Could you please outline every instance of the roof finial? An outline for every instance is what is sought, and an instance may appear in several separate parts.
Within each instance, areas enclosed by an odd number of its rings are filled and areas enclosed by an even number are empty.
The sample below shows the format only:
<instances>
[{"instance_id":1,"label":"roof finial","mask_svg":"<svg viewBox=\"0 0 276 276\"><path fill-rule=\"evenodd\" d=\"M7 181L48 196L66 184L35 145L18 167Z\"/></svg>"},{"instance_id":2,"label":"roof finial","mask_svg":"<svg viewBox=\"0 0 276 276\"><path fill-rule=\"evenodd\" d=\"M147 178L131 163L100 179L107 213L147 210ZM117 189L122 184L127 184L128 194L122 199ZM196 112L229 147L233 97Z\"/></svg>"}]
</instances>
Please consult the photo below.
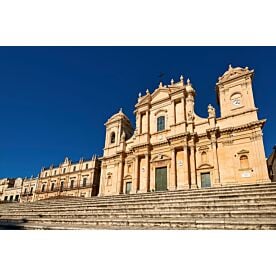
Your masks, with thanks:
<instances>
[{"instance_id":1,"label":"roof finial","mask_svg":"<svg viewBox=\"0 0 276 276\"><path fill-rule=\"evenodd\" d=\"M187 84L190 85L190 79L188 77L187 82Z\"/></svg>"},{"instance_id":2,"label":"roof finial","mask_svg":"<svg viewBox=\"0 0 276 276\"><path fill-rule=\"evenodd\" d=\"M232 69L232 65L230 63L229 66L228 70L231 70Z\"/></svg>"},{"instance_id":3,"label":"roof finial","mask_svg":"<svg viewBox=\"0 0 276 276\"><path fill-rule=\"evenodd\" d=\"M142 94L141 93L140 91L138 95L139 97L140 98Z\"/></svg>"},{"instance_id":4,"label":"roof finial","mask_svg":"<svg viewBox=\"0 0 276 276\"><path fill-rule=\"evenodd\" d=\"M122 106L119 111L119 113L122 113Z\"/></svg>"},{"instance_id":5,"label":"roof finial","mask_svg":"<svg viewBox=\"0 0 276 276\"><path fill-rule=\"evenodd\" d=\"M172 78L171 80L171 85L175 84L174 83L174 80Z\"/></svg>"},{"instance_id":6,"label":"roof finial","mask_svg":"<svg viewBox=\"0 0 276 276\"><path fill-rule=\"evenodd\" d=\"M146 92L146 94L150 94L149 89L147 89Z\"/></svg>"},{"instance_id":7,"label":"roof finial","mask_svg":"<svg viewBox=\"0 0 276 276\"><path fill-rule=\"evenodd\" d=\"M159 87L162 87L163 85L161 81L159 84Z\"/></svg>"},{"instance_id":8,"label":"roof finial","mask_svg":"<svg viewBox=\"0 0 276 276\"><path fill-rule=\"evenodd\" d=\"M182 83L184 78L182 74L180 77L180 80Z\"/></svg>"}]
</instances>

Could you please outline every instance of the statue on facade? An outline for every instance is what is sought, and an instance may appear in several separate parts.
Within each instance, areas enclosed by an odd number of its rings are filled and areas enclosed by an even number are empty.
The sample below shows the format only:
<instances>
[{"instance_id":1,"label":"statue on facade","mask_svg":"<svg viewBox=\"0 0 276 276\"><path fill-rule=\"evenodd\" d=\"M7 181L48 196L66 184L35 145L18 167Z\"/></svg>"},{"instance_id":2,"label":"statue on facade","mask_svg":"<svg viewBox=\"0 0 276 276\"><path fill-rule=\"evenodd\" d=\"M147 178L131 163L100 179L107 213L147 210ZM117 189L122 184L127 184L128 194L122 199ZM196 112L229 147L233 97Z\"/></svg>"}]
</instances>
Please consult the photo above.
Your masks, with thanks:
<instances>
[{"instance_id":1,"label":"statue on facade","mask_svg":"<svg viewBox=\"0 0 276 276\"><path fill-rule=\"evenodd\" d=\"M208 111L209 117L208 115L209 118L214 117L216 117L215 110L215 109L210 103L208 106Z\"/></svg>"}]
</instances>

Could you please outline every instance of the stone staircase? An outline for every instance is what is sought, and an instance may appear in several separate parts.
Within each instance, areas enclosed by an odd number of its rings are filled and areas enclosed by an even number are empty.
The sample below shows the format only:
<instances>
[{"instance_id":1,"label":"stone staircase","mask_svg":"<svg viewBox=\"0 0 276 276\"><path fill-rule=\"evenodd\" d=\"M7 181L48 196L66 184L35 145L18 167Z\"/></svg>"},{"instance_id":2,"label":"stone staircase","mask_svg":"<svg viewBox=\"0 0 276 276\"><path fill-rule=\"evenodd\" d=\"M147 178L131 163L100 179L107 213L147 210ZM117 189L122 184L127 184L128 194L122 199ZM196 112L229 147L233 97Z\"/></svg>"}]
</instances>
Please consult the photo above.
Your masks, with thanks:
<instances>
[{"instance_id":1,"label":"stone staircase","mask_svg":"<svg viewBox=\"0 0 276 276\"><path fill-rule=\"evenodd\" d=\"M0 229L276 229L276 182L266 184L260 184L215 188L151 193L87 198L55 198L29 203L0 204Z\"/></svg>"}]
</instances>

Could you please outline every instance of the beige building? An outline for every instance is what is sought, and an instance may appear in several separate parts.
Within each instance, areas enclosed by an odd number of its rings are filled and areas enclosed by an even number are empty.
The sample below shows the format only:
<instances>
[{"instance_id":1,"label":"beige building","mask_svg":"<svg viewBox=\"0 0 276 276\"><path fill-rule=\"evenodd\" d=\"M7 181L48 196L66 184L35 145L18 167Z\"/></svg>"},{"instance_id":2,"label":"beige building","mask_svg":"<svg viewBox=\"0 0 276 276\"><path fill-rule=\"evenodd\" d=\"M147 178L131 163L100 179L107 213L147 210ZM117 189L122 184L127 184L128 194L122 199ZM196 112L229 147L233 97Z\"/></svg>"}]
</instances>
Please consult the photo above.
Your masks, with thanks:
<instances>
[{"instance_id":1,"label":"beige building","mask_svg":"<svg viewBox=\"0 0 276 276\"><path fill-rule=\"evenodd\" d=\"M21 194L20 198L20 202L30 202L34 201L34 197L36 188L38 182L38 178L31 177L29 178L24 178L23 180Z\"/></svg>"},{"instance_id":2,"label":"beige building","mask_svg":"<svg viewBox=\"0 0 276 276\"><path fill-rule=\"evenodd\" d=\"M217 116L214 108L210 104L206 110L206 118L199 117L194 110L196 92L188 78L186 84L183 77L176 83L172 80L170 85L161 84L152 94L148 90L144 96L139 95L138 101L135 107L136 125L135 132L128 118L121 110L106 122L106 136L101 168L100 195L113 195L123 193L132 193L167 190L183 190L225 186L229 185L270 182L267 171L262 134L262 128L266 120L258 120L257 109L254 102L252 87L252 82L254 71L247 68L230 67L219 79L216 85L216 90L221 116Z\"/></svg>"},{"instance_id":3,"label":"beige building","mask_svg":"<svg viewBox=\"0 0 276 276\"><path fill-rule=\"evenodd\" d=\"M21 178L5 178L0 181L0 189L1 201L20 201L20 197L22 188L23 179Z\"/></svg>"},{"instance_id":4,"label":"beige building","mask_svg":"<svg viewBox=\"0 0 276 276\"><path fill-rule=\"evenodd\" d=\"M53 166L53 165L48 168L42 168L41 172L39 175L37 187L35 193L34 200L38 200L47 198L51 197L64 196L71 196L90 197L98 194L99 187L100 169L100 160L93 155L92 159L87 160L81 159L77 162L73 162L66 157L63 163L58 166Z\"/></svg>"}]
</instances>

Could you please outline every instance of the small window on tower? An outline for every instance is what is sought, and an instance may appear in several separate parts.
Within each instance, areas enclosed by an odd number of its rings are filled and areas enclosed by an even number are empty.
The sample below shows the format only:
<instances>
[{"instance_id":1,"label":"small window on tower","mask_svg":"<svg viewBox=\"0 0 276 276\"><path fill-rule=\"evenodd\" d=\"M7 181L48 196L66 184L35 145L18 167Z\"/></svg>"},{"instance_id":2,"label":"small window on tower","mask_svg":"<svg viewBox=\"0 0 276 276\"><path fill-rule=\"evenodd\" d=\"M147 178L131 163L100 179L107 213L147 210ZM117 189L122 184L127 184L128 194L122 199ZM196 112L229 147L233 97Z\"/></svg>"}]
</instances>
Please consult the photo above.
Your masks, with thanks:
<instances>
[{"instance_id":1,"label":"small window on tower","mask_svg":"<svg viewBox=\"0 0 276 276\"><path fill-rule=\"evenodd\" d=\"M113 131L111 134L110 142L111 144L115 143L115 134Z\"/></svg>"},{"instance_id":2,"label":"small window on tower","mask_svg":"<svg viewBox=\"0 0 276 276\"><path fill-rule=\"evenodd\" d=\"M249 167L248 157L246 155L242 155L240 158L240 168L243 169L248 169Z\"/></svg>"}]
</instances>

